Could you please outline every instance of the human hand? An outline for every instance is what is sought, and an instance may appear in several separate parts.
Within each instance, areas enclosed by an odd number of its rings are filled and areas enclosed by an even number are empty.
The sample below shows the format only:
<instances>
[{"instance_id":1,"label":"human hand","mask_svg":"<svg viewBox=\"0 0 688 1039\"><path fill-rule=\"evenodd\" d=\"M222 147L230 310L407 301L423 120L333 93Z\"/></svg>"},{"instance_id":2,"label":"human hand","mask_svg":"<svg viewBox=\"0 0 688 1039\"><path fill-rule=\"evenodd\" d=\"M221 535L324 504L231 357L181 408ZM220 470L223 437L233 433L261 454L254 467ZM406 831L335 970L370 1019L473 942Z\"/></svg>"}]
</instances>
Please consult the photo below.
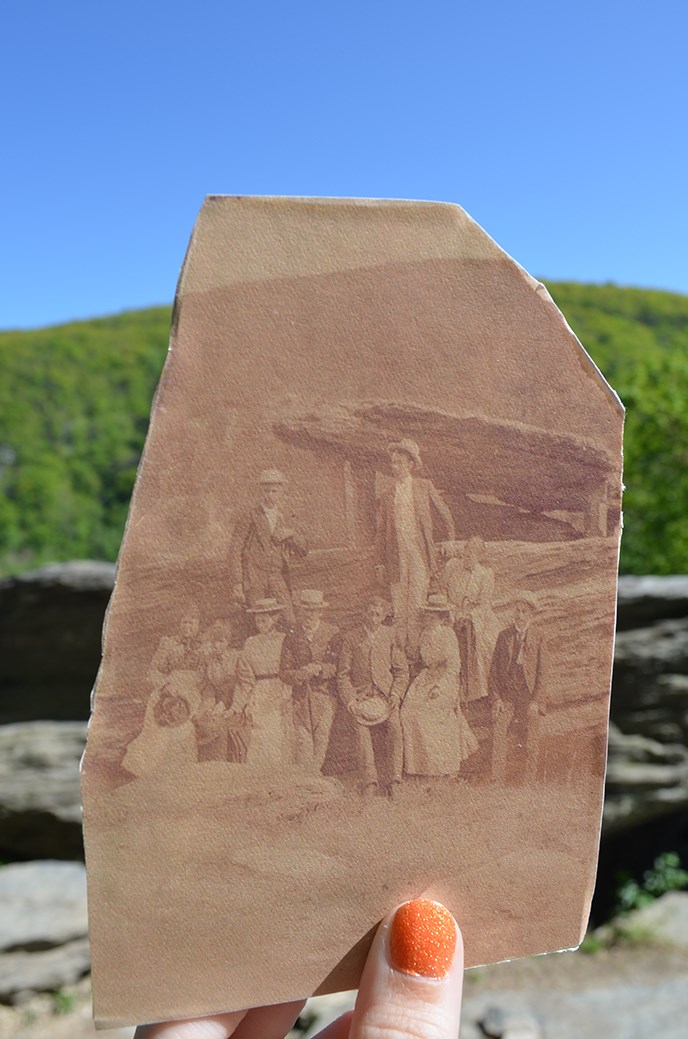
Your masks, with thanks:
<instances>
[{"instance_id":1,"label":"human hand","mask_svg":"<svg viewBox=\"0 0 688 1039\"><path fill-rule=\"evenodd\" d=\"M368 1039L375 1035L392 1035L399 1039L422 1039L428 1035L436 1039L456 1039L459 1030L463 967L463 947L460 932L452 916L439 903L420 900L404 904L386 918L377 931L366 962L354 1010L343 1015L320 1032L316 1039ZM186 1021L147 1025L137 1029L134 1039L263 1039L283 1039L295 1022L305 1003L293 1002Z\"/></svg>"}]
</instances>

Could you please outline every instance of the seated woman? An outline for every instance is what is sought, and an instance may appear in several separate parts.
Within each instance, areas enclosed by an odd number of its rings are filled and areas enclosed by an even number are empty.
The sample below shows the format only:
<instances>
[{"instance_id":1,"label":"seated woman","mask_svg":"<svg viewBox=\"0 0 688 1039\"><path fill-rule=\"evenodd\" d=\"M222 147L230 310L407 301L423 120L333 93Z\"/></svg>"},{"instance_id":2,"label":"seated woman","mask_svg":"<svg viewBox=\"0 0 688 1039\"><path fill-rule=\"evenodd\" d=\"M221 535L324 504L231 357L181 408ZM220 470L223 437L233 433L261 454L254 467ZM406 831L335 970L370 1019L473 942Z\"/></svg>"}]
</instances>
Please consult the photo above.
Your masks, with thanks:
<instances>
[{"instance_id":1,"label":"seated woman","mask_svg":"<svg viewBox=\"0 0 688 1039\"><path fill-rule=\"evenodd\" d=\"M462 713L460 701L460 655L456 635L450 624L451 607L443 595L430 595L423 611L423 627L419 646L422 668L412 683L402 703L400 712L404 750L404 773L408 776L438 777L443 776L456 777L465 758L477 748L477 742Z\"/></svg>"}]
</instances>

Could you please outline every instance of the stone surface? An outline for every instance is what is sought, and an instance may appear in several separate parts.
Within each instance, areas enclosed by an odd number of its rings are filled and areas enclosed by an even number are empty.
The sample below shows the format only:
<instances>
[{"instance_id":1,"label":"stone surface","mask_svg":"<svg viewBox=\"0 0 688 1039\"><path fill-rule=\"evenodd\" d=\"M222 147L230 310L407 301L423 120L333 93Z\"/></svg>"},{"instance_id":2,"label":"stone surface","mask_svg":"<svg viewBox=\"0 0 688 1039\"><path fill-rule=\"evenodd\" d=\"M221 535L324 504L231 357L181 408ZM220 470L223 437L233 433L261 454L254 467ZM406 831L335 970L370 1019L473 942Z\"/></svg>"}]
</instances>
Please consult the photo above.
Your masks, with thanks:
<instances>
[{"instance_id":1,"label":"stone surface","mask_svg":"<svg viewBox=\"0 0 688 1039\"><path fill-rule=\"evenodd\" d=\"M86 873L82 863L43 861L11 864L0 869L0 950L33 951L52 947L87 935Z\"/></svg>"},{"instance_id":2,"label":"stone surface","mask_svg":"<svg viewBox=\"0 0 688 1039\"><path fill-rule=\"evenodd\" d=\"M629 928L634 928L651 935L653 940L688 952L688 891L676 891L667 893L649 905L635 911L625 919Z\"/></svg>"},{"instance_id":3,"label":"stone surface","mask_svg":"<svg viewBox=\"0 0 688 1039\"><path fill-rule=\"evenodd\" d=\"M6 859L77 858L82 857L79 764L85 742L86 722L30 722L0 726L0 855Z\"/></svg>"},{"instance_id":4,"label":"stone surface","mask_svg":"<svg viewBox=\"0 0 688 1039\"><path fill-rule=\"evenodd\" d=\"M663 619L686 616L688 612L688 575L654 576L644 576L624 575L619 578L617 626L619 630L644 627Z\"/></svg>"},{"instance_id":5,"label":"stone surface","mask_svg":"<svg viewBox=\"0 0 688 1039\"><path fill-rule=\"evenodd\" d=\"M688 806L688 616L662 620L648 627L619 631L616 641L611 711L613 724L610 729L609 756L604 821L605 833L631 828ZM682 583L668 578L651 578L655 590L666 580L668 595ZM679 602L677 593L672 601Z\"/></svg>"},{"instance_id":6,"label":"stone surface","mask_svg":"<svg viewBox=\"0 0 688 1039\"><path fill-rule=\"evenodd\" d=\"M88 717L90 695L99 663L103 618L113 585L115 568L113 564L94 561L76 561L48 566L32 572L0 580L0 723L34 719L84 719Z\"/></svg>"},{"instance_id":7,"label":"stone surface","mask_svg":"<svg viewBox=\"0 0 688 1039\"><path fill-rule=\"evenodd\" d=\"M88 939L80 938L45 951L35 952L16 951L0 954L0 1002L15 1004L26 1000L32 993L43 991L57 992L66 985L73 983L90 970L90 953Z\"/></svg>"}]
</instances>

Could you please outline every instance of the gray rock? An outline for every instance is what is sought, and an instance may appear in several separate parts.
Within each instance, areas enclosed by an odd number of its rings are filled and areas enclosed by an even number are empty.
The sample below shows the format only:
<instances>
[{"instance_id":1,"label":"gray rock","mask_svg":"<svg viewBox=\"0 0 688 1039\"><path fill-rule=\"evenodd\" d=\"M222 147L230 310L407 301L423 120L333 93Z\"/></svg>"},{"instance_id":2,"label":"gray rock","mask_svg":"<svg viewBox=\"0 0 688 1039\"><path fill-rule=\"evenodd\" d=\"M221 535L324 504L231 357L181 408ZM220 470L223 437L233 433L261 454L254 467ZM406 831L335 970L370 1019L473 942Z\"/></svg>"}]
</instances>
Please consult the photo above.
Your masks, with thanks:
<instances>
[{"instance_id":1,"label":"gray rock","mask_svg":"<svg viewBox=\"0 0 688 1039\"><path fill-rule=\"evenodd\" d=\"M103 617L113 587L115 568L113 564L93 561L77 561L47 566L32 572L0 580L0 723L37 719L84 719L88 717L90 693L99 663Z\"/></svg>"},{"instance_id":2,"label":"gray rock","mask_svg":"<svg viewBox=\"0 0 688 1039\"><path fill-rule=\"evenodd\" d=\"M87 935L86 871L82 863L43 861L11 864L0 869L0 951L34 951L53 947Z\"/></svg>"},{"instance_id":3,"label":"gray rock","mask_svg":"<svg viewBox=\"0 0 688 1039\"><path fill-rule=\"evenodd\" d=\"M21 724L0 726L0 857L12 859L69 859L82 857L81 816L79 778L79 763L85 744L86 722L30 722Z\"/></svg>"},{"instance_id":4,"label":"gray rock","mask_svg":"<svg viewBox=\"0 0 688 1039\"><path fill-rule=\"evenodd\" d=\"M652 903L628 915L624 922L629 928L645 931L657 942L688 951L688 891L674 891L665 894Z\"/></svg>"},{"instance_id":5,"label":"gray rock","mask_svg":"<svg viewBox=\"0 0 688 1039\"><path fill-rule=\"evenodd\" d=\"M342 1014L353 1008L356 996L356 991L347 991L309 998L300 1018L307 1024L304 1033L304 1039L310 1039Z\"/></svg>"},{"instance_id":6,"label":"gray rock","mask_svg":"<svg viewBox=\"0 0 688 1039\"><path fill-rule=\"evenodd\" d=\"M44 991L58 991L66 985L74 983L90 970L90 955L88 939L81 938L50 950L39 952L29 952L19 951L0 954L0 1002L12 1004L23 1002L33 993Z\"/></svg>"},{"instance_id":7,"label":"gray rock","mask_svg":"<svg viewBox=\"0 0 688 1039\"><path fill-rule=\"evenodd\" d=\"M666 576L638 576L624 575L619 578L617 627L621 630L643 627L660 620L688 615L688 575Z\"/></svg>"},{"instance_id":8,"label":"gray rock","mask_svg":"<svg viewBox=\"0 0 688 1039\"><path fill-rule=\"evenodd\" d=\"M462 1037L473 1039L475 1033L470 1023L483 1020L489 1008L498 1004L509 1015L526 1015L537 1022L545 1039L578 1039L592 1037L608 1039L647 1039L651 1036L660 1036L664 1039L685 1039L685 1026L688 1013L688 987L683 976L644 983L642 977L612 978L602 976L598 985L567 989L543 986L522 988L517 992L503 992L492 989L466 997L462 1007Z\"/></svg>"},{"instance_id":9,"label":"gray rock","mask_svg":"<svg viewBox=\"0 0 688 1039\"><path fill-rule=\"evenodd\" d=\"M478 1022L484 1034L495 1039L540 1039L541 1031L539 1024L533 1015L521 1009L507 1008L500 1006L490 1006Z\"/></svg>"}]
</instances>

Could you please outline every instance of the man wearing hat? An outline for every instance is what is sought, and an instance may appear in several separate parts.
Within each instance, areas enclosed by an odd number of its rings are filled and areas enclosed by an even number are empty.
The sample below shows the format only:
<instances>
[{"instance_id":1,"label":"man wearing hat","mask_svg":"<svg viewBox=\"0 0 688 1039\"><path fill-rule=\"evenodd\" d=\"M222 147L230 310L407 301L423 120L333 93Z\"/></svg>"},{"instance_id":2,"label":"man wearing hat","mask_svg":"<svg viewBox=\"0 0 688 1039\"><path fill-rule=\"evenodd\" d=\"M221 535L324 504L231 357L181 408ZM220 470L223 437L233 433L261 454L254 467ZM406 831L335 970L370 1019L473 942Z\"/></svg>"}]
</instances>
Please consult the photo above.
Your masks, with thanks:
<instances>
[{"instance_id":1,"label":"man wearing hat","mask_svg":"<svg viewBox=\"0 0 688 1039\"><path fill-rule=\"evenodd\" d=\"M260 503L245 516L238 520L231 539L229 566L234 598L253 607L259 599L274 597L284 607L285 619L290 625L294 620L291 598L291 565L293 558L304 558L308 552L308 544L305 538L295 530L291 522L285 522L283 511L284 488L287 482L285 475L276 470L263 470L259 476Z\"/></svg>"},{"instance_id":2,"label":"man wearing hat","mask_svg":"<svg viewBox=\"0 0 688 1039\"><path fill-rule=\"evenodd\" d=\"M295 726L300 759L320 771L325 761L337 702L335 678L342 641L338 628L321 619L328 605L321 590L304 589L299 593L296 603L297 626L286 634L282 646L279 672L281 680L292 688Z\"/></svg>"},{"instance_id":3,"label":"man wearing hat","mask_svg":"<svg viewBox=\"0 0 688 1039\"><path fill-rule=\"evenodd\" d=\"M455 536L454 520L449 509L430 479L417 475L421 465L420 451L417 443L409 439L403 439L388 446L394 482L378 501L376 548L376 575L389 585L399 639L413 656L417 653L421 624L421 611L428 593L430 577L436 565L436 545L433 512L439 517L444 527L444 540L453 540Z\"/></svg>"},{"instance_id":4,"label":"man wearing hat","mask_svg":"<svg viewBox=\"0 0 688 1039\"><path fill-rule=\"evenodd\" d=\"M389 612L388 604L380 597L372 597L366 605L362 625L344 638L337 675L337 686L340 699L353 722L354 743L356 750L356 764L366 796L379 789L393 800L402 777L403 759L402 731L399 715L399 707L409 685L409 672L406 656L396 642L394 629L383 623Z\"/></svg>"},{"instance_id":5,"label":"man wearing hat","mask_svg":"<svg viewBox=\"0 0 688 1039\"><path fill-rule=\"evenodd\" d=\"M530 625L537 611L537 601L531 593L522 593L513 601L513 620L498 636L492 660L488 683L489 694L495 726L493 757L493 775L513 784L519 784L534 776L536 731L540 716L544 713L541 640Z\"/></svg>"}]
</instances>

